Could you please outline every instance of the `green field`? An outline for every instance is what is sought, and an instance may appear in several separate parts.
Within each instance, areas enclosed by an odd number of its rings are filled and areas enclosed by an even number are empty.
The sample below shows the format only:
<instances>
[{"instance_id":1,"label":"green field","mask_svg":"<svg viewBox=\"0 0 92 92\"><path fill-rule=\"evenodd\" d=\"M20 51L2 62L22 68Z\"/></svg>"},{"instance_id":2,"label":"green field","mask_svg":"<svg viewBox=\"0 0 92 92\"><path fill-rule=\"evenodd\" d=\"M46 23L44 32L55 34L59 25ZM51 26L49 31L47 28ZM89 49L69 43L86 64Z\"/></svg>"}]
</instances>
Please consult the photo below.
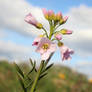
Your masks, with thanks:
<instances>
[{"instance_id":1,"label":"green field","mask_svg":"<svg viewBox=\"0 0 92 92\"><path fill-rule=\"evenodd\" d=\"M75 71L69 68L64 66L54 65L48 72L48 73L43 79L39 81L37 88L38 90L35 92L92 92L92 83L88 81L88 80L86 76ZM22 88L18 80L18 78L14 64L11 64L6 61L0 61L0 92L23 92ZM29 71L31 67L30 68L27 64L23 63L22 63L18 65L20 66L20 67L25 74ZM29 75L33 78L35 78L35 74L31 74L33 75Z\"/></svg>"}]
</instances>

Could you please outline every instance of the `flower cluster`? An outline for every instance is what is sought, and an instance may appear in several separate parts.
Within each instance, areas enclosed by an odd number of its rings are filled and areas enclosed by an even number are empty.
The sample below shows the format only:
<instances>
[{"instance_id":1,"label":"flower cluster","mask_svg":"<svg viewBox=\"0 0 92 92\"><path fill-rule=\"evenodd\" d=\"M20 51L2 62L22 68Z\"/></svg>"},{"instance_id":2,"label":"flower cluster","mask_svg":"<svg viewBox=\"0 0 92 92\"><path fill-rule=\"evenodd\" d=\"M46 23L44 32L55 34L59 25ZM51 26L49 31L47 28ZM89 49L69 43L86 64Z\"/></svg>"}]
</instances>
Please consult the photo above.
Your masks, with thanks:
<instances>
[{"instance_id":1,"label":"flower cluster","mask_svg":"<svg viewBox=\"0 0 92 92\"><path fill-rule=\"evenodd\" d=\"M71 58L70 54L71 56L74 52L73 50L64 45L64 43L62 41L63 37L62 39L62 35L68 35L72 34L72 31L70 30L65 29L57 30L57 28L64 24L64 22L65 24L68 18L67 16L63 17L61 12L59 12L56 14L52 11L54 10L49 10L47 11L46 9L42 9L43 14L46 20L48 20L50 26L49 35L48 33L41 23L40 24L30 12L25 18L25 21L30 24L34 26L39 29L42 29L44 32L45 33L41 35L34 39L34 41L32 45L35 46L37 46L36 51L37 52L41 54L41 59L43 60L47 60L50 56L50 55L56 51L58 45L58 47L59 47L62 59L62 61L66 60L70 60Z\"/></svg>"}]
</instances>

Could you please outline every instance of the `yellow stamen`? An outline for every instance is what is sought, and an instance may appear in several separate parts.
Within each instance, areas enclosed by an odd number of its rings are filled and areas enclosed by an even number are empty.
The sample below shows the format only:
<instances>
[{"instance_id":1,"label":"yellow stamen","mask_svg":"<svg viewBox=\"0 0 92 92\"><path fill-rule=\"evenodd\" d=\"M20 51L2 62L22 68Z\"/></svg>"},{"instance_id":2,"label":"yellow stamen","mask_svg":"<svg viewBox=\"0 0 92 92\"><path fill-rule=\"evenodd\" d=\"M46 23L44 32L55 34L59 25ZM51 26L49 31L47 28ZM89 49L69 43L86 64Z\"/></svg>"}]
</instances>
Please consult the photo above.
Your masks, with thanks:
<instances>
[{"instance_id":1,"label":"yellow stamen","mask_svg":"<svg viewBox=\"0 0 92 92\"><path fill-rule=\"evenodd\" d=\"M43 49L46 50L49 48L49 44L48 43L44 43L42 46Z\"/></svg>"}]
</instances>

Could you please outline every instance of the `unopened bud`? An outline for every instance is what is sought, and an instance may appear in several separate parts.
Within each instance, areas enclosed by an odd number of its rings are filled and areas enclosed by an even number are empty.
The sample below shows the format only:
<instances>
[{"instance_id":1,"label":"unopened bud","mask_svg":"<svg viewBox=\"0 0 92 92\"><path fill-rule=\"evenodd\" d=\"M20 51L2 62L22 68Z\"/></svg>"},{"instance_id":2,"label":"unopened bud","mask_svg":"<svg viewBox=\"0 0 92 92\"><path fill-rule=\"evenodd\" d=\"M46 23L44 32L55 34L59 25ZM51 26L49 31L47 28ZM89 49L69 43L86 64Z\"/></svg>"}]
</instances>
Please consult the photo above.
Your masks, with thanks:
<instances>
[{"instance_id":1,"label":"unopened bud","mask_svg":"<svg viewBox=\"0 0 92 92\"><path fill-rule=\"evenodd\" d=\"M56 15L56 20L58 20L62 19L62 13L60 12L59 11Z\"/></svg>"},{"instance_id":2,"label":"unopened bud","mask_svg":"<svg viewBox=\"0 0 92 92\"><path fill-rule=\"evenodd\" d=\"M63 42L58 42L58 46L60 47L64 45Z\"/></svg>"},{"instance_id":3,"label":"unopened bud","mask_svg":"<svg viewBox=\"0 0 92 92\"><path fill-rule=\"evenodd\" d=\"M39 29L42 29L43 25L41 23L37 23L36 27Z\"/></svg>"},{"instance_id":4,"label":"unopened bud","mask_svg":"<svg viewBox=\"0 0 92 92\"><path fill-rule=\"evenodd\" d=\"M65 18L60 19L60 23L59 21L60 25L61 25L65 23L66 23L66 22L68 18L68 16L63 17Z\"/></svg>"},{"instance_id":5,"label":"unopened bud","mask_svg":"<svg viewBox=\"0 0 92 92\"><path fill-rule=\"evenodd\" d=\"M61 40L62 39L62 35L60 33L56 33L55 36L55 37L57 40Z\"/></svg>"},{"instance_id":6,"label":"unopened bud","mask_svg":"<svg viewBox=\"0 0 92 92\"><path fill-rule=\"evenodd\" d=\"M68 34L72 34L72 31L70 30L63 29L59 32L62 33L64 35Z\"/></svg>"}]
</instances>

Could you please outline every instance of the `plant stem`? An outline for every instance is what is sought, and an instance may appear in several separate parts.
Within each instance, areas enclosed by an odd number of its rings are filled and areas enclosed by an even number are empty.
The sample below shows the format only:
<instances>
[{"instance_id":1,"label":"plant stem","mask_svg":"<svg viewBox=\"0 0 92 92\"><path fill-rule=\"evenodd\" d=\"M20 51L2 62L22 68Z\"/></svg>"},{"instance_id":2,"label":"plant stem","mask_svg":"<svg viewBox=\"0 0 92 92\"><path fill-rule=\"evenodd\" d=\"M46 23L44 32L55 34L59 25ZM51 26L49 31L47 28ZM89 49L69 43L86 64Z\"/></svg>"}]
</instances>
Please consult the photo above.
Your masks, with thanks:
<instances>
[{"instance_id":1,"label":"plant stem","mask_svg":"<svg viewBox=\"0 0 92 92\"><path fill-rule=\"evenodd\" d=\"M43 29L48 39L48 34L45 28L43 26L42 30Z\"/></svg>"},{"instance_id":2,"label":"plant stem","mask_svg":"<svg viewBox=\"0 0 92 92\"><path fill-rule=\"evenodd\" d=\"M54 26L50 25L50 31L49 38L50 40L53 34L53 27Z\"/></svg>"},{"instance_id":3,"label":"plant stem","mask_svg":"<svg viewBox=\"0 0 92 92\"><path fill-rule=\"evenodd\" d=\"M34 92L39 78L43 65L43 61L41 61L41 63L36 77L33 84L30 92Z\"/></svg>"}]
</instances>

